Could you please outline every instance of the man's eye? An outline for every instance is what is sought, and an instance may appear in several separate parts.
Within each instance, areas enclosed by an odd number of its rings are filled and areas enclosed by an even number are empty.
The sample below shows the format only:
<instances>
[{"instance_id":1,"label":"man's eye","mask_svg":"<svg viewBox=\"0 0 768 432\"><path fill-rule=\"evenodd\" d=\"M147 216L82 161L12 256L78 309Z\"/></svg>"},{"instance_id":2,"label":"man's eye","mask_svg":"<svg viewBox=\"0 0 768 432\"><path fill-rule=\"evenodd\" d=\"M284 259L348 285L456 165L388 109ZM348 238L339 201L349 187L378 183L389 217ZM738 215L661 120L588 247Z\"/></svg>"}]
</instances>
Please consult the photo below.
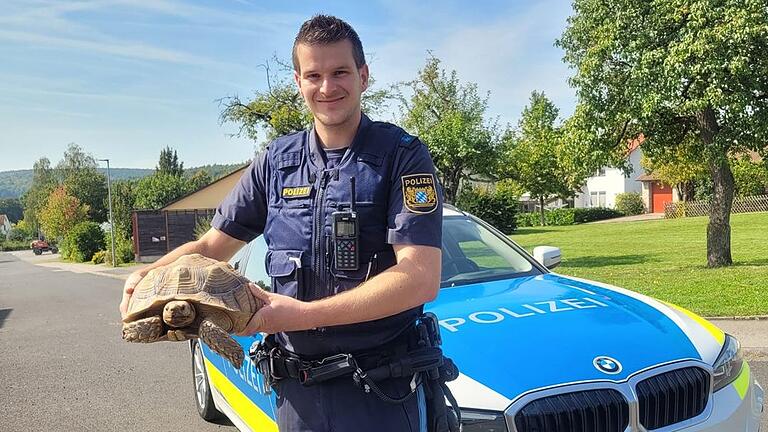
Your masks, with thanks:
<instances>
[{"instance_id":1,"label":"man's eye","mask_svg":"<svg viewBox=\"0 0 768 432\"><path fill-rule=\"evenodd\" d=\"M312 79L313 80L319 78L319 74L309 74L305 77L308 79Z\"/></svg>"},{"instance_id":2,"label":"man's eye","mask_svg":"<svg viewBox=\"0 0 768 432\"><path fill-rule=\"evenodd\" d=\"M349 72L345 71L337 71L336 70L335 75L340 76L345 75Z\"/></svg>"}]
</instances>

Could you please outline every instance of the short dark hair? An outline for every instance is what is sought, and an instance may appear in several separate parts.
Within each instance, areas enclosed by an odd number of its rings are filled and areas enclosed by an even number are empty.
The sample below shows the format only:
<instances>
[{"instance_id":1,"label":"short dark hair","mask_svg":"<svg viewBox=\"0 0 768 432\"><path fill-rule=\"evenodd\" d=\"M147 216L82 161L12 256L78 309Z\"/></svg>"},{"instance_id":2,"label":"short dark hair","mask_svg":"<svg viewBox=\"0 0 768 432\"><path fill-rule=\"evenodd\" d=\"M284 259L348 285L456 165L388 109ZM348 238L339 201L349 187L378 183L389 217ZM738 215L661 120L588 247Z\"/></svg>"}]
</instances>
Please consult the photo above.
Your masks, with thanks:
<instances>
[{"instance_id":1,"label":"short dark hair","mask_svg":"<svg viewBox=\"0 0 768 432\"><path fill-rule=\"evenodd\" d=\"M303 23L295 39L292 51L292 58L294 70L298 72L300 71L297 55L297 45L302 44L311 46L329 44L345 40L349 40L353 48L353 55L357 68L362 68L366 63L362 45L358 35L351 25L336 17L328 15L316 15Z\"/></svg>"}]
</instances>

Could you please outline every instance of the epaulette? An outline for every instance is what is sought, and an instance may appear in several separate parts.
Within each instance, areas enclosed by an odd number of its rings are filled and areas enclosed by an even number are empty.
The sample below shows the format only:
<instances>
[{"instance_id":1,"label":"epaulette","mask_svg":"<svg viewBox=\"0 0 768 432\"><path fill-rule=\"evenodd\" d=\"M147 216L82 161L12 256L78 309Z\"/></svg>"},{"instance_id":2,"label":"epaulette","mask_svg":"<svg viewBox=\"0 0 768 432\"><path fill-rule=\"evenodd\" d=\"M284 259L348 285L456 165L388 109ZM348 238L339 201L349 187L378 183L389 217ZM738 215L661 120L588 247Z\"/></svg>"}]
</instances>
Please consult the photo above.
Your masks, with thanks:
<instances>
[{"instance_id":1,"label":"epaulette","mask_svg":"<svg viewBox=\"0 0 768 432\"><path fill-rule=\"evenodd\" d=\"M412 148L415 144L417 141L415 136L411 135L404 131L403 132L400 138L400 145L405 148Z\"/></svg>"}]
</instances>

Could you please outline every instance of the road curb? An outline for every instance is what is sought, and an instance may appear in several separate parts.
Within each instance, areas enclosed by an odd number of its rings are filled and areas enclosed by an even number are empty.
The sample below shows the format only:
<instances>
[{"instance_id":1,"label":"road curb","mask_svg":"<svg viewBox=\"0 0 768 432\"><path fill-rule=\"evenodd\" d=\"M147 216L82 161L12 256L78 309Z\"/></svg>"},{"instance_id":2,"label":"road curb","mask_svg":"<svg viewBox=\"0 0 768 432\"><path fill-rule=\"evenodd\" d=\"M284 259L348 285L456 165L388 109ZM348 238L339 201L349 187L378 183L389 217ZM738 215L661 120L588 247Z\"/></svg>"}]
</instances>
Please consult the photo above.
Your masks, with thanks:
<instances>
[{"instance_id":1,"label":"road curb","mask_svg":"<svg viewBox=\"0 0 768 432\"><path fill-rule=\"evenodd\" d=\"M706 317L703 318L709 321L725 320L736 321L753 321L768 320L768 315L756 315L752 316L726 316Z\"/></svg>"}]
</instances>

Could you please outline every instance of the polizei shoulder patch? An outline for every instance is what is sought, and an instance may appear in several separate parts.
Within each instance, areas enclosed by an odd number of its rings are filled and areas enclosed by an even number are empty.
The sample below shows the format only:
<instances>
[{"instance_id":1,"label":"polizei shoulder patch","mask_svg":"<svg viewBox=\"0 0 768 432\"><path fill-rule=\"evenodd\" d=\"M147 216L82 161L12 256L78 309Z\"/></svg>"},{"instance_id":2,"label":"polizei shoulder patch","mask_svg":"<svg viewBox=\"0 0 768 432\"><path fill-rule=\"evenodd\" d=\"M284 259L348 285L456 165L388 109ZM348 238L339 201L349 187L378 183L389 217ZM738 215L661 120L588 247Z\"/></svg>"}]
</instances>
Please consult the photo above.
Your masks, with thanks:
<instances>
[{"instance_id":1,"label":"polizei shoulder patch","mask_svg":"<svg viewBox=\"0 0 768 432\"><path fill-rule=\"evenodd\" d=\"M433 212L437 207L437 195L434 176L428 173L422 174L412 174L401 177L404 203L405 207L411 212L424 214Z\"/></svg>"},{"instance_id":2,"label":"polizei shoulder patch","mask_svg":"<svg viewBox=\"0 0 768 432\"><path fill-rule=\"evenodd\" d=\"M282 188L282 196L284 199L297 198L302 198L309 197L311 192L311 185L306 185L308 186L287 187Z\"/></svg>"}]
</instances>

